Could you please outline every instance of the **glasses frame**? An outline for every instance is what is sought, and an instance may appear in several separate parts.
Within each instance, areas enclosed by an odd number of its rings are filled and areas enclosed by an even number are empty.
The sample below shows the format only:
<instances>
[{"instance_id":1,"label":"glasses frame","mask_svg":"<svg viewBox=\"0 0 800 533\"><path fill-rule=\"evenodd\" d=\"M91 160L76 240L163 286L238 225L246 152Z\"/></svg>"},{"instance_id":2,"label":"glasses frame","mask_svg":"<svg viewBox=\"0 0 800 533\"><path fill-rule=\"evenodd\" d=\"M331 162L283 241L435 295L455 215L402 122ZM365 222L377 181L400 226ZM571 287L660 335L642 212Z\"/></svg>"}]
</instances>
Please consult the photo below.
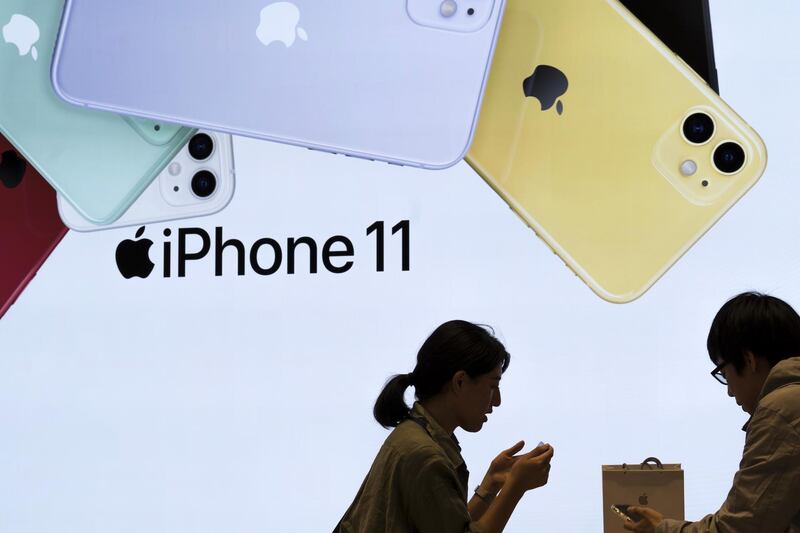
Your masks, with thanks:
<instances>
[{"instance_id":1,"label":"glasses frame","mask_svg":"<svg viewBox=\"0 0 800 533\"><path fill-rule=\"evenodd\" d=\"M723 369L729 362L723 362L717 365L710 373L713 378L723 385L727 386L728 382Z\"/></svg>"}]
</instances>

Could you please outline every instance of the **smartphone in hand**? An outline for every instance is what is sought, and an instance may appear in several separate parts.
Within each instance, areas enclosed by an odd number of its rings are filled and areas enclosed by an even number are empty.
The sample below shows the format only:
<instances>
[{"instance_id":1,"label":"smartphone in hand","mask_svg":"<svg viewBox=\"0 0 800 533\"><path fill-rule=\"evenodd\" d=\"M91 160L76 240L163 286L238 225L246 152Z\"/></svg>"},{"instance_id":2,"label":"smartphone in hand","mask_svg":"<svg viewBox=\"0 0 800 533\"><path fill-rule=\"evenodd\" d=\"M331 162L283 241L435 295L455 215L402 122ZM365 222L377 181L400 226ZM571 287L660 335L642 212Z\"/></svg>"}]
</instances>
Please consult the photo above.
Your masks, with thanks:
<instances>
[{"instance_id":1,"label":"smartphone in hand","mask_svg":"<svg viewBox=\"0 0 800 533\"><path fill-rule=\"evenodd\" d=\"M626 504L612 504L611 509L615 515L624 521L637 523L645 518L644 516L638 513L629 510L630 505Z\"/></svg>"}]
</instances>

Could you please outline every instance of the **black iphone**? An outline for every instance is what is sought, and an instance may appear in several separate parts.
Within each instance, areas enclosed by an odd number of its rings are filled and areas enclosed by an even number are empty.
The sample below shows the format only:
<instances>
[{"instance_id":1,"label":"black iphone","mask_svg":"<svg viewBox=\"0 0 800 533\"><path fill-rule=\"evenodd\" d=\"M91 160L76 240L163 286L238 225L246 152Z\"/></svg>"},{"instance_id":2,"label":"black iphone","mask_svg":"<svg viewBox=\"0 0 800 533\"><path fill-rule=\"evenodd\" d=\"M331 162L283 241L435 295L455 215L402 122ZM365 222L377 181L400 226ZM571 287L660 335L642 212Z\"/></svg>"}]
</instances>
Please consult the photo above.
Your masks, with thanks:
<instances>
[{"instance_id":1,"label":"black iphone","mask_svg":"<svg viewBox=\"0 0 800 533\"><path fill-rule=\"evenodd\" d=\"M630 11L645 25L667 46L703 78L715 92L719 93L719 88L714 56L712 33L708 0L619 0Z\"/></svg>"}]
</instances>

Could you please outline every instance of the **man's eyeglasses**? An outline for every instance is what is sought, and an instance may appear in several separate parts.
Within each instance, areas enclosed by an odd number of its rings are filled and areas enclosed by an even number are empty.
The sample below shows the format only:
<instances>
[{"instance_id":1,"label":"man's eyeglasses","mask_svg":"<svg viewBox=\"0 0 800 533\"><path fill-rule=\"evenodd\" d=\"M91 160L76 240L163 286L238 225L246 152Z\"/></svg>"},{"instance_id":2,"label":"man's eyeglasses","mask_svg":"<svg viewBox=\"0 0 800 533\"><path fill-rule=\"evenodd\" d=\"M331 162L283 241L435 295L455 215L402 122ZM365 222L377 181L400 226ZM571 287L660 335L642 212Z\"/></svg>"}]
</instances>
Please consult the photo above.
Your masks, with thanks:
<instances>
[{"instance_id":1,"label":"man's eyeglasses","mask_svg":"<svg viewBox=\"0 0 800 533\"><path fill-rule=\"evenodd\" d=\"M728 385L727 379L725 373L723 369L728 363L726 362L722 362L715 367L711 372L712 377L713 377L719 382L724 385Z\"/></svg>"}]
</instances>

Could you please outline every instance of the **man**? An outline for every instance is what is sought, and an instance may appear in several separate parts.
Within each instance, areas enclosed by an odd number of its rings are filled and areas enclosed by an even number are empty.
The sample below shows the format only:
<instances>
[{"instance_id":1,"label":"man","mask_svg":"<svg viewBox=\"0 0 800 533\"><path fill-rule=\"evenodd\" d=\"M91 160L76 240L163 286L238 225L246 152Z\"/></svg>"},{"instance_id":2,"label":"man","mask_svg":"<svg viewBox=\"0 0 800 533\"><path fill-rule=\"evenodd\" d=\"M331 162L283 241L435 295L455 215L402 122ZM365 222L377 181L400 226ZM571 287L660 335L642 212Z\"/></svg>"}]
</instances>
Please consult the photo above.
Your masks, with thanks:
<instances>
[{"instance_id":1,"label":"man","mask_svg":"<svg viewBox=\"0 0 800 533\"><path fill-rule=\"evenodd\" d=\"M631 507L630 511L640 513L645 518L636 524L626 523L625 529L642 533L702 533L800 533L800 318L793 308L779 298L750 292L738 295L724 304L713 320L707 342L709 356L716 367L711 374L728 388L728 393L751 417L744 427L746 437L742 460L727 498L718 511L694 523L668 519L656 511L646 507Z\"/></svg>"}]
</instances>

